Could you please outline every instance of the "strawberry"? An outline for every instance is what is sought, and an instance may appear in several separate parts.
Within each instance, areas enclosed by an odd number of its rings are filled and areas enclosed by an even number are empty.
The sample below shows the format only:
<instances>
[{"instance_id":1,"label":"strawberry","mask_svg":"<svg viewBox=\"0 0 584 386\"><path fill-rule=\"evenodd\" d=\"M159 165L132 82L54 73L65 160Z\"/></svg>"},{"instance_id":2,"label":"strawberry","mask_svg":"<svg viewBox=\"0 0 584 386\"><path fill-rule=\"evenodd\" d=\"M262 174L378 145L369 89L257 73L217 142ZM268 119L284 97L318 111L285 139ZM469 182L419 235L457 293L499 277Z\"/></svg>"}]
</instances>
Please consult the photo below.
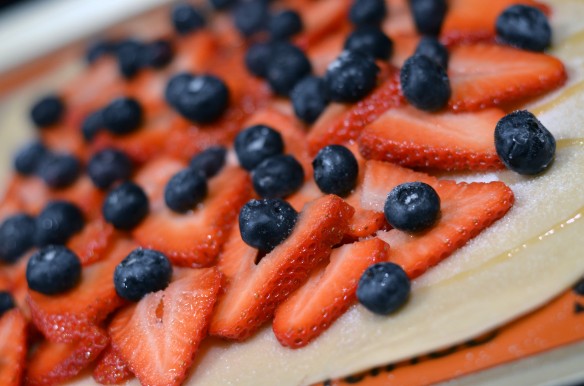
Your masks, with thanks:
<instances>
[{"instance_id":1,"label":"strawberry","mask_svg":"<svg viewBox=\"0 0 584 386\"><path fill-rule=\"evenodd\" d=\"M220 284L220 275L216 268L192 269L181 278L173 282L164 290L149 294L137 303L120 311L112 320L109 329L112 345L115 350L142 384L152 386L164 386L181 385L190 367L199 344L206 335L211 313L216 300Z\"/></svg>"},{"instance_id":2,"label":"strawberry","mask_svg":"<svg viewBox=\"0 0 584 386\"><path fill-rule=\"evenodd\" d=\"M306 53L309 58L315 74L322 77L325 73L330 63L332 63L343 50L345 41L351 31L351 27L348 23L341 27L334 33L324 37L320 41L316 42L306 49Z\"/></svg>"},{"instance_id":3,"label":"strawberry","mask_svg":"<svg viewBox=\"0 0 584 386\"><path fill-rule=\"evenodd\" d=\"M181 162L165 158L159 158L144 167L136 177L136 182L144 189L150 200L150 214L133 232L133 236L142 246L159 250L167 255L174 264L185 266L207 266L213 264L241 207L251 196L251 184L248 174L238 167L226 166L219 174L208 181L208 193L206 199L191 212L180 214L174 212L167 208L163 198L164 189L167 181L184 166Z\"/></svg>"},{"instance_id":4,"label":"strawberry","mask_svg":"<svg viewBox=\"0 0 584 386\"><path fill-rule=\"evenodd\" d=\"M345 24L347 19L351 1L347 0L320 0L322 1L309 2L305 3L303 7L298 10L301 15L303 22L303 32L295 39L295 43L299 46L305 49L320 41L321 39Z\"/></svg>"},{"instance_id":5,"label":"strawberry","mask_svg":"<svg viewBox=\"0 0 584 386\"><path fill-rule=\"evenodd\" d=\"M405 0L386 0L387 10L387 14L381 26L385 33L393 38L404 36L411 36L417 33L416 27L410 10L409 1Z\"/></svg>"},{"instance_id":6,"label":"strawberry","mask_svg":"<svg viewBox=\"0 0 584 386\"><path fill-rule=\"evenodd\" d=\"M393 162L405 166L416 168L422 167L444 170L484 170L502 168L503 165L497 154L494 143L494 132L496 124L506 114L498 109L488 109L472 113L456 113L449 112L427 113L410 106L406 106L388 110L378 119L363 129L359 138L360 151L365 158Z\"/></svg>"},{"instance_id":7,"label":"strawberry","mask_svg":"<svg viewBox=\"0 0 584 386\"><path fill-rule=\"evenodd\" d=\"M109 345L102 353L98 359L92 375L95 381L101 384L120 384L133 378L134 376L126 364L121 358L117 352L113 349L111 345Z\"/></svg>"},{"instance_id":8,"label":"strawberry","mask_svg":"<svg viewBox=\"0 0 584 386\"><path fill-rule=\"evenodd\" d=\"M86 223L82 231L72 236L67 245L72 251L76 253L83 265L89 265L102 259L105 255L114 237L114 230L113 226L100 217L88 223Z\"/></svg>"},{"instance_id":9,"label":"strawberry","mask_svg":"<svg viewBox=\"0 0 584 386\"><path fill-rule=\"evenodd\" d=\"M513 206L514 196L510 188L498 181L487 183L457 183L453 181L443 180L391 164L377 161L368 161L366 167L362 198L362 205L373 210L382 211L387 195L395 186L407 182L421 181L431 185L437 192L441 201L440 218L434 226L424 232L411 234L396 230L378 232L378 237L391 245L390 261L400 265L412 279L421 275L429 268L437 264L504 215Z\"/></svg>"},{"instance_id":10,"label":"strawberry","mask_svg":"<svg viewBox=\"0 0 584 386\"><path fill-rule=\"evenodd\" d=\"M27 326L26 320L18 309L12 309L3 314L0 318L0 384L4 386L17 386L21 385L25 364L27 349L27 336L26 332Z\"/></svg>"},{"instance_id":11,"label":"strawberry","mask_svg":"<svg viewBox=\"0 0 584 386\"><path fill-rule=\"evenodd\" d=\"M454 110L463 111L474 110L497 105L506 105L540 95L560 86L565 82L567 76L565 68L561 61L551 56L545 54L525 51L510 47L491 44L461 45L452 49L448 69L452 91L449 107Z\"/></svg>"},{"instance_id":12,"label":"strawberry","mask_svg":"<svg viewBox=\"0 0 584 386\"><path fill-rule=\"evenodd\" d=\"M355 302L357 285L362 274L370 265L387 260L389 249L389 245L377 238L344 245L332 251L329 264L323 263L319 268L314 270L307 282L276 308L273 324L273 329L276 337L282 345L293 348L303 347L320 335Z\"/></svg>"},{"instance_id":13,"label":"strawberry","mask_svg":"<svg viewBox=\"0 0 584 386\"><path fill-rule=\"evenodd\" d=\"M237 254L230 253L228 249L222 254L218 264L220 268L228 266L227 275L232 277L230 284L216 306L210 328L210 334L238 340L242 340L248 337L271 317L276 307L306 280L312 270L329 255L331 248L341 240L348 226L348 222L354 211L350 206L337 196L330 195L318 199L305 206L291 235L281 244L261 259L258 265L254 264L258 253L257 249L247 246L248 250L236 241L232 245L236 246ZM241 237L237 234L232 234L233 237ZM238 270L237 274L232 273Z\"/></svg>"}]
</instances>

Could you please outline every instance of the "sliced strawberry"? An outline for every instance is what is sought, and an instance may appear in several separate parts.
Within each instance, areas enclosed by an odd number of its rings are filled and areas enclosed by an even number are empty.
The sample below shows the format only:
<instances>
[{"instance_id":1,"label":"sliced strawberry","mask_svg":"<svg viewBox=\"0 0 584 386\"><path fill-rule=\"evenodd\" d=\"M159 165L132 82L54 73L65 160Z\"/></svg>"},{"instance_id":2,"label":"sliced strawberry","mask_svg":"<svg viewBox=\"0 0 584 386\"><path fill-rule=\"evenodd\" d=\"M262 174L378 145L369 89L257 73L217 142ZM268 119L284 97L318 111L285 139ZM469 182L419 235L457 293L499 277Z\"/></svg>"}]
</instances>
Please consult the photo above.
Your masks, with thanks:
<instances>
[{"instance_id":1,"label":"sliced strawberry","mask_svg":"<svg viewBox=\"0 0 584 386\"><path fill-rule=\"evenodd\" d=\"M211 313L216 300L220 285L220 275L216 268L193 269L180 279L173 282L164 290L149 294L136 304L124 309L114 317L109 327L109 331L113 347L143 385L164 386L181 385L190 367L199 344L206 335Z\"/></svg>"},{"instance_id":2,"label":"sliced strawberry","mask_svg":"<svg viewBox=\"0 0 584 386\"><path fill-rule=\"evenodd\" d=\"M134 374L130 370L127 365L119 355L112 347L113 346L109 345L102 353L98 359L92 374L95 381L101 384L120 384L133 378Z\"/></svg>"},{"instance_id":3,"label":"sliced strawberry","mask_svg":"<svg viewBox=\"0 0 584 386\"><path fill-rule=\"evenodd\" d=\"M329 264L323 263L320 268L314 271L306 283L296 291L276 309L273 324L273 329L276 337L282 345L293 348L303 347L320 335L355 302L357 285L362 274L370 265L383 261L387 261L389 249L389 245L377 238L367 240L345 245L334 250L331 255Z\"/></svg>"},{"instance_id":4,"label":"sliced strawberry","mask_svg":"<svg viewBox=\"0 0 584 386\"><path fill-rule=\"evenodd\" d=\"M25 362L27 351L27 323L21 312L17 309L13 309L8 311L0 317L0 384L4 386L17 386L21 385L25 366Z\"/></svg>"},{"instance_id":5,"label":"sliced strawberry","mask_svg":"<svg viewBox=\"0 0 584 386\"><path fill-rule=\"evenodd\" d=\"M50 149L55 152L75 155L75 156L83 160L86 155L85 146L79 128L82 126L70 126L62 125L60 126L54 127L40 132L42 142Z\"/></svg>"},{"instance_id":6,"label":"sliced strawberry","mask_svg":"<svg viewBox=\"0 0 584 386\"><path fill-rule=\"evenodd\" d=\"M404 36L411 36L417 33L416 27L410 10L409 1L405 0L386 0L387 10L387 14L381 26L385 33L393 38Z\"/></svg>"},{"instance_id":7,"label":"sliced strawberry","mask_svg":"<svg viewBox=\"0 0 584 386\"><path fill-rule=\"evenodd\" d=\"M510 47L491 44L461 45L452 49L448 68L452 91L452 95L448 105L454 110L464 111L480 109L491 106L502 105L525 100L542 94L562 85L565 81L567 76L565 68L561 61L551 56L545 54L520 50Z\"/></svg>"},{"instance_id":8,"label":"sliced strawberry","mask_svg":"<svg viewBox=\"0 0 584 386\"><path fill-rule=\"evenodd\" d=\"M330 63L332 63L339 55L342 51L347 37L351 31L351 26L347 23L334 33L326 36L310 46L305 52L310 60L314 73L320 76L324 75Z\"/></svg>"},{"instance_id":9,"label":"sliced strawberry","mask_svg":"<svg viewBox=\"0 0 584 386\"><path fill-rule=\"evenodd\" d=\"M333 31L346 24L349 10L351 4L351 0L321 0L308 3L304 3L299 11L301 15L303 23L303 31L295 40L296 44L305 49L320 41L324 37L328 35Z\"/></svg>"},{"instance_id":10,"label":"sliced strawberry","mask_svg":"<svg viewBox=\"0 0 584 386\"><path fill-rule=\"evenodd\" d=\"M81 232L73 235L67 244L68 248L75 252L84 266L89 265L104 258L108 249L114 237L114 229L112 225L108 223L102 218L98 218L86 224Z\"/></svg>"},{"instance_id":11,"label":"sliced strawberry","mask_svg":"<svg viewBox=\"0 0 584 386\"><path fill-rule=\"evenodd\" d=\"M400 35L402 36L393 37L393 53L390 59L391 63L398 68L402 67L404 62L411 56L414 54L420 39L419 35Z\"/></svg>"},{"instance_id":12,"label":"sliced strawberry","mask_svg":"<svg viewBox=\"0 0 584 386\"><path fill-rule=\"evenodd\" d=\"M223 253L219 262L219 267L227 266L229 277L236 269L240 270L232 278L230 285L220 299L214 312L210 330L211 334L232 339L242 340L249 336L271 317L276 307L306 280L312 270L329 255L331 248L341 240L348 226L348 222L354 211L350 206L337 196L329 195L316 200L305 206L291 235L281 244L255 264L258 251L248 246L249 252L237 254ZM235 242L238 251L245 251L242 245ZM234 233L233 237L241 237Z\"/></svg>"},{"instance_id":13,"label":"sliced strawberry","mask_svg":"<svg viewBox=\"0 0 584 386\"><path fill-rule=\"evenodd\" d=\"M172 65L173 72L189 71L190 72L199 72L206 68L211 60L216 56L219 46L218 37L207 29L202 29L193 33L183 36L175 40L175 51L177 55L174 59Z\"/></svg>"}]
</instances>

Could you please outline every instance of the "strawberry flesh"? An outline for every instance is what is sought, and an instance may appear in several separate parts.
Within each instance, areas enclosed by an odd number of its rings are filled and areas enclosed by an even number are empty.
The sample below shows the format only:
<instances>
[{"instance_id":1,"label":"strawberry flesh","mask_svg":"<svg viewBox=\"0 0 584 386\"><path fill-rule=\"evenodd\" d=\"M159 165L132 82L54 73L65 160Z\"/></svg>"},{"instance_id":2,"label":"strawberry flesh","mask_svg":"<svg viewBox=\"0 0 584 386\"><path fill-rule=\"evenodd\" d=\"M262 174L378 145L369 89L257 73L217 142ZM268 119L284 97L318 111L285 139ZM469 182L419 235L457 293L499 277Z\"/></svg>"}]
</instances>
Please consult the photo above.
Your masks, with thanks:
<instances>
[{"instance_id":1,"label":"strawberry flesh","mask_svg":"<svg viewBox=\"0 0 584 386\"><path fill-rule=\"evenodd\" d=\"M27 351L27 323L21 312L17 309L12 309L3 314L0 318L0 384L4 386L17 386L21 385L24 370Z\"/></svg>"}]
</instances>

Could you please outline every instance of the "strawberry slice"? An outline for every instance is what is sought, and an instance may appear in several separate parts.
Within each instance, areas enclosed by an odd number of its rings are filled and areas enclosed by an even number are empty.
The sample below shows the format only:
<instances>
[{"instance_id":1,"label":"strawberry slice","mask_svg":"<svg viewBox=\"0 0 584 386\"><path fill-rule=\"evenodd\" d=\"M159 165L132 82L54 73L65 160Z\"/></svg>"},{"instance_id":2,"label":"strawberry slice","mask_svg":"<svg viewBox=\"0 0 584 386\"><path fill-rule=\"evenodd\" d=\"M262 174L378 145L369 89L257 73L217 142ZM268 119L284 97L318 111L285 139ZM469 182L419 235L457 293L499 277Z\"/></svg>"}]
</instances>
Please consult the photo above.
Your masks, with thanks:
<instances>
[{"instance_id":1,"label":"strawberry slice","mask_svg":"<svg viewBox=\"0 0 584 386\"><path fill-rule=\"evenodd\" d=\"M276 337L282 345L293 348L303 347L320 335L356 301L356 291L359 280L364 271L371 265L383 261L387 261L389 245L377 238L367 240L345 245L332 251L328 265L326 262L313 272L307 282L294 293L276 309L273 324L273 329Z\"/></svg>"},{"instance_id":2,"label":"strawberry slice","mask_svg":"<svg viewBox=\"0 0 584 386\"><path fill-rule=\"evenodd\" d=\"M387 14L381 26L385 33L393 38L403 36L409 36L416 35L417 31L412 14L410 10L409 2L406 0L386 0L387 10Z\"/></svg>"},{"instance_id":3,"label":"strawberry slice","mask_svg":"<svg viewBox=\"0 0 584 386\"><path fill-rule=\"evenodd\" d=\"M421 275L429 268L439 263L505 214L513 206L514 196L510 188L498 181L487 183L457 183L453 181L443 180L391 164L377 161L368 161L366 167L362 199L363 206L373 210L382 211L387 195L395 186L407 182L421 181L431 185L439 195L441 202L441 215L436 225L421 233L412 234L393 229L387 232L379 231L377 236L392 246L390 261L400 265L412 279Z\"/></svg>"},{"instance_id":4,"label":"strawberry slice","mask_svg":"<svg viewBox=\"0 0 584 386\"><path fill-rule=\"evenodd\" d=\"M213 264L241 208L251 196L251 184L248 173L238 167L226 166L219 174L208 181L208 193L205 201L192 211L184 214L178 214L167 208L163 198L165 185L170 178L184 166L181 162L165 158L159 158L144 167L136 177L136 181L145 191L150 201L150 212L146 219L133 231L133 237L144 247L158 250L166 254L174 264L184 266L208 266Z\"/></svg>"},{"instance_id":5,"label":"strawberry slice","mask_svg":"<svg viewBox=\"0 0 584 386\"><path fill-rule=\"evenodd\" d=\"M241 244L233 243L241 254L231 254L228 249L222 255L219 262L219 268L228 266L227 275L231 277L230 284L217 304L210 327L210 334L238 340L242 340L249 336L271 317L276 307L306 280L312 270L329 255L331 248L341 240L348 226L348 222L355 210L337 196L330 195L318 199L305 206L291 235L281 244L261 259L257 266L255 262L259 251L249 246L247 252ZM232 273L237 269L237 274ZM234 237L240 237L237 233Z\"/></svg>"},{"instance_id":6,"label":"strawberry slice","mask_svg":"<svg viewBox=\"0 0 584 386\"><path fill-rule=\"evenodd\" d=\"M115 235L113 226L105 221L103 218L99 217L85 225L82 231L72 236L67 244L68 248L77 254L83 266L92 264L100 260L104 257Z\"/></svg>"},{"instance_id":7,"label":"strawberry slice","mask_svg":"<svg viewBox=\"0 0 584 386\"><path fill-rule=\"evenodd\" d=\"M109 327L109 331L113 347L143 385L164 386L181 385L190 367L199 344L206 335L211 313L216 300L220 284L220 274L216 268L193 269L178 280L174 281L164 290L149 294L137 303L115 315Z\"/></svg>"},{"instance_id":8,"label":"strawberry slice","mask_svg":"<svg viewBox=\"0 0 584 386\"><path fill-rule=\"evenodd\" d=\"M504 167L496 152L494 141L494 133L497 122L505 115L503 111L494 108L471 113L456 113L449 112L427 113L410 106L390 109L377 120L363 129L359 138L359 148L365 158L391 162L414 168L422 167L444 170L485 170Z\"/></svg>"},{"instance_id":9,"label":"strawberry slice","mask_svg":"<svg viewBox=\"0 0 584 386\"><path fill-rule=\"evenodd\" d=\"M481 109L489 106L506 105L538 96L562 85L566 80L567 76L565 68L561 61L551 56L545 54L525 51L510 47L491 44L461 45L452 49L448 68L452 91L449 107L454 110L464 111Z\"/></svg>"},{"instance_id":10,"label":"strawberry slice","mask_svg":"<svg viewBox=\"0 0 584 386\"><path fill-rule=\"evenodd\" d=\"M299 46L305 49L320 41L321 39L345 24L348 16L351 1L347 0L322 0L313 2L306 3L298 10L301 15L303 23L303 32L295 39L295 43Z\"/></svg>"},{"instance_id":11,"label":"strawberry slice","mask_svg":"<svg viewBox=\"0 0 584 386\"><path fill-rule=\"evenodd\" d=\"M0 384L4 386L17 386L21 385L23 376L27 351L27 323L21 312L17 309L13 309L6 312L0 319Z\"/></svg>"},{"instance_id":12,"label":"strawberry slice","mask_svg":"<svg viewBox=\"0 0 584 386\"><path fill-rule=\"evenodd\" d=\"M309 58L315 74L319 76L324 76L329 65L331 63L336 59L343 50L344 44L347 37L351 31L351 27L347 22L335 32L324 37L307 48L306 53Z\"/></svg>"},{"instance_id":13,"label":"strawberry slice","mask_svg":"<svg viewBox=\"0 0 584 386\"><path fill-rule=\"evenodd\" d=\"M134 374L130 370L126 364L116 351L111 347L113 346L109 345L102 353L98 359L92 374L95 381L101 384L120 384L133 378Z\"/></svg>"}]
</instances>

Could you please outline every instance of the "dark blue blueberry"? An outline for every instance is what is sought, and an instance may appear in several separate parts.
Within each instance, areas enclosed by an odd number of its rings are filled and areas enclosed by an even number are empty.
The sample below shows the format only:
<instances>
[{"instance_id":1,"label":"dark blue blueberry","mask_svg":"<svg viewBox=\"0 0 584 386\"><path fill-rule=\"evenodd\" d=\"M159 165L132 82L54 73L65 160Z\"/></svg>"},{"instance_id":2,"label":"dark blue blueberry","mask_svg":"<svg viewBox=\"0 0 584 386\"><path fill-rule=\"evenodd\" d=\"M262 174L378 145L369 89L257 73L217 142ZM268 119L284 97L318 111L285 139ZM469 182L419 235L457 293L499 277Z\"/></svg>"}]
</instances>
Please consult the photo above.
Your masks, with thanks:
<instances>
[{"instance_id":1,"label":"dark blue blueberry","mask_svg":"<svg viewBox=\"0 0 584 386\"><path fill-rule=\"evenodd\" d=\"M395 187L387 196L384 206L384 210L385 218L392 227L396 229L408 232L417 232L427 229L436 223L440 213L440 199L437 193L430 185L420 182L410 182L401 184Z\"/></svg>"},{"instance_id":2,"label":"dark blue blueberry","mask_svg":"<svg viewBox=\"0 0 584 386\"><path fill-rule=\"evenodd\" d=\"M266 77L268 64L272 56L272 50L273 44L270 42L259 42L251 45L248 49L245 56L245 63L248 70L253 74L259 77Z\"/></svg>"},{"instance_id":3,"label":"dark blue blueberry","mask_svg":"<svg viewBox=\"0 0 584 386\"><path fill-rule=\"evenodd\" d=\"M273 44L272 57L268 63L266 74L266 79L274 92L280 95L287 96L291 91L298 81L311 73L312 68L310 62L303 51L291 44L286 42L278 42Z\"/></svg>"},{"instance_id":4,"label":"dark blue blueberry","mask_svg":"<svg viewBox=\"0 0 584 386\"><path fill-rule=\"evenodd\" d=\"M245 129L238 134L235 139L234 146L240 165L246 170L251 171L265 159L283 153L284 147L284 143L281 134L277 131L265 125L255 125Z\"/></svg>"},{"instance_id":5,"label":"dark blue blueberry","mask_svg":"<svg viewBox=\"0 0 584 386\"><path fill-rule=\"evenodd\" d=\"M343 197L349 194L355 187L357 183L358 173L359 170L357 161L352 152L345 147L340 145L329 145L320 150L312 163L314 172L314 178L316 183L321 191L328 194L334 194Z\"/></svg>"},{"instance_id":6,"label":"dark blue blueberry","mask_svg":"<svg viewBox=\"0 0 584 386\"><path fill-rule=\"evenodd\" d=\"M83 214L77 206L67 201L52 201L47 204L36 219L35 233L34 235L35 245L41 247L53 244L65 244L72 235L81 231L84 226L84 219Z\"/></svg>"},{"instance_id":7,"label":"dark blue blueberry","mask_svg":"<svg viewBox=\"0 0 584 386\"><path fill-rule=\"evenodd\" d=\"M554 137L541 123L533 114L525 110L520 110L511 113L502 118L496 125L495 134L495 146L498 155L507 168L521 174L532 175L537 174L543 171L550 165L554 158L556 147L556 142Z\"/></svg>"},{"instance_id":8,"label":"dark blue blueberry","mask_svg":"<svg viewBox=\"0 0 584 386\"><path fill-rule=\"evenodd\" d=\"M81 173L81 165L79 160L75 156L68 154L51 153L44 157L37 170L39 176L49 187L57 189L67 187L74 183Z\"/></svg>"},{"instance_id":9,"label":"dark blue blueberry","mask_svg":"<svg viewBox=\"0 0 584 386\"><path fill-rule=\"evenodd\" d=\"M43 97L35 102L30 112L30 117L35 126L42 128L53 125L59 122L63 115L65 108L63 101L59 96L51 94Z\"/></svg>"},{"instance_id":10,"label":"dark blue blueberry","mask_svg":"<svg viewBox=\"0 0 584 386\"><path fill-rule=\"evenodd\" d=\"M118 44L116 50L116 56L120 73L124 78L129 79L133 78L144 66L143 57L145 46L143 43L132 39L128 39Z\"/></svg>"},{"instance_id":11,"label":"dark blue blueberry","mask_svg":"<svg viewBox=\"0 0 584 386\"><path fill-rule=\"evenodd\" d=\"M176 108L179 99L181 94L185 93L190 81L195 77L191 74L187 73L180 73L171 77L167 84L165 91L165 99L168 104L173 107Z\"/></svg>"},{"instance_id":12,"label":"dark blue blueberry","mask_svg":"<svg viewBox=\"0 0 584 386\"><path fill-rule=\"evenodd\" d=\"M284 10L270 17L268 23L268 30L273 40L287 39L301 32L303 28L302 20L298 12L291 10Z\"/></svg>"},{"instance_id":13,"label":"dark blue blueberry","mask_svg":"<svg viewBox=\"0 0 584 386\"><path fill-rule=\"evenodd\" d=\"M524 5L512 5L504 10L498 17L496 21L496 35L499 42L520 48L532 51L542 51L551 45L551 29L546 16L542 11L535 7Z\"/></svg>"},{"instance_id":14,"label":"dark blue blueberry","mask_svg":"<svg viewBox=\"0 0 584 386\"><path fill-rule=\"evenodd\" d=\"M165 186L164 195L165 202L168 208L178 213L184 213L192 209L198 204L203 201L207 194L207 183L205 175L199 170L190 168L186 168L173 175Z\"/></svg>"},{"instance_id":15,"label":"dark blue blueberry","mask_svg":"<svg viewBox=\"0 0 584 386\"><path fill-rule=\"evenodd\" d=\"M98 110L89 114L84 120L82 124L82 133L83 137L86 142L91 142L96 135L100 131L104 128L104 118L102 110Z\"/></svg>"},{"instance_id":16,"label":"dark blue blueberry","mask_svg":"<svg viewBox=\"0 0 584 386\"><path fill-rule=\"evenodd\" d=\"M398 265L390 262L376 263L365 270L359 281L357 291L357 297L360 304L375 314L384 315L388 315L400 308L407 300L410 294L411 284L406 272Z\"/></svg>"},{"instance_id":17,"label":"dark blue blueberry","mask_svg":"<svg viewBox=\"0 0 584 386\"><path fill-rule=\"evenodd\" d=\"M304 179L304 171L301 164L291 155L277 155L266 159L257 166L252 172L252 179L254 188L260 197L265 198L284 198L297 191L303 185Z\"/></svg>"},{"instance_id":18,"label":"dark blue blueberry","mask_svg":"<svg viewBox=\"0 0 584 386\"><path fill-rule=\"evenodd\" d=\"M147 44L144 48L142 55L143 65L153 68L158 69L162 68L169 64L173 58L174 54L173 47L169 40L160 39Z\"/></svg>"},{"instance_id":19,"label":"dark blue blueberry","mask_svg":"<svg viewBox=\"0 0 584 386\"><path fill-rule=\"evenodd\" d=\"M119 263L114 272L114 283L117 294L121 297L130 301L137 302L149 293L159 291L165 289L170 282L172 275L172 265L166 256L162 253L156 250L139 248L134 250L123 260Z\"/></svg>"},{"instance_id":20,"label":"dark blue blueberry","mask_svg":"<svg viewBox=\"0 0 584 386\"><path fill-rule=\"evenodd\" d=\"M12 296L10 292L4 291L0 291L0 317L5 313L10 310L16 307L16 305Z\"/></svg>"},{"instance_id":21,"label":"dark blue blueberry","mask_svg":"<svg viewBox=\"0 0 584 386\"><path fill-rule=\"evenodd\" d=\"M115 99L103 109L103 118L105 128L114 134L121 135L127 134L133 132L139 128L142 123L143 117L143 111L139 102L133 98L127 97L121 97Z\"/></svg>"},{"instance_id":22,"label":"dark blue blueberry","mask_svg":"<svg viewBox=\"0 0 584 386\"><path fill-rule=\"evenodd\" d=\"M266 22L269 17L269 12L267 2L264 0L249 0L251 1L240 2L234 7L233 16L235 25L242 35L248 37L265 29L266 27Z\"/></svg>"},{"instance_id":23,"label":"dark blue blueberry","mask_svg":"<svg viewBox=\"0 0 584 386\"><path fill-rule=\"evenodd\" d=\"M132 162L126 154L118 149L108 148L95 153L90 160L87 167L88 174L95 186L103 190L110 188L114 183L124 181L130 177L132 172Z\"/></svg>"},{"instance_id":24,"label":"dark blue blueberry","mask_svg":"<svg viewBox=\"0 0 584 386\"><path fill-rule=\"evenodd\" d=\"M294 110L297 117L307 123L313 123L317 119L327 106L330 100L327 87L323 79L315 76L308 76L297 83L293 89L290 95Z\"/></svg>"},{"instance_id":25,"label":"dark blue blueberry","mask_svg":"<svg viewBox=\"0 0 584 386\"><path fill-rule=\"evenodd\" d=\"M377 75L379 69L370 55L365 55L359 52L353 51L343 51L339 57L330 64L325 75L325 82L327 86L331 100L343 103L351 103L359 101L372 91L376 85Z\"/></svg>"},{"instance_id":26,"label":"dark blue blueberry","mask_svg":"<svg viewBox=\"0 0 584 386\"><path fill-rule=\"evenodd\" d=\"M209 3L213 9L218 10L223 10L228 8L234 5L237 1L235 0L208 0Z\"/></svg>"},{"instance_id":27,"label":"dark blue blueberry","mask_svg":"<svg viewBox=\"0 0 584 386\"><path fill-rule=\"evenodd\" d=\"M242 240L247 244L264 252L269 252L286 239L292 232L298 218L298 214L290 204L283 200L279 199L263 199L261 200L252 200L245 204L241 210L239 217L239 223Z\"/></svg>"},{"instance_id":28,"label":"dark blue blueberry","mask_svg":"<svg viewBox=\"0 0 584 386\"><path fill-rule=\"evenodd\" d=\"M411 10L418 32L423 35L429 35L436 36L440 34L442 26L447 10L446 0L409 0Z\"/></svg>"},{"instance_id":29,"label":"dark blue blueberry","mask_svg":"<svg viewBox=\"0 0 584 386\"><path fill-rule=\"evenodd\" d=\"M200 76L193 76L184 86L181 92L176 95L174 106L181 115L190 120L196 123L209 123L219 118L227 108L229 103L229 90L224 82L220 79L212 75L202 75Z\"/></svg>"},{"instance_id":30,"label":"dark blue blueberry","mask_svg":"<svg viewBox=\"0 0 584 386\"><path fill-rule=\"evenodd\" d=\"M36 173L39 167L48 153L48 149L39 141L35 141L24 146L16 155L14 161L14 167L17 172L23 175L31 175Z\"/></svg>"},{"instance_id":31,"label":"dark blue blueberry","mask_svg":"<svg viewBox=\"0 0 584 386\"><path fill-rule=\"evenodd\" d=\"M201 12L191 5L184 3L176 5L172 10L171 15L172 22L177 33L181 35L186 35L204 27L205 25L205 20Z\"/></svg>"},{"instance_id":32,"label":"dark blue blueberry","mask_svg":"<svg viewBox=\"0 0 584 386\"><path fill-rule=\"evenodd\" d=\"M427 36L423 36L419 42L416 48L415 55L423 55L428 57L433 60L445 69L447 69L448 65L449 57L449 53L446 47L439 42L435 37Z\"/></svg>"},{"instance_id":33,"label":"dark blue blueberry","mask_svg":"<svg viewBox=\"0 0 584 386\"><path fill-rule=\"evenodd\" d=\"M226 161L227 149L222 146L213 146L206 149L193 157L189 163L190 168L201 171L208 179L218 174L223 167Z\"/></svg>"},{"instance_id":34,"label":"dark blue blueberry","mask_svg":"<svg viewBox=\"0 0 584 386\"><path fill-rule=\"evenodd\" d=\"M344 49L361 52L361 53L370 55L377 59L385 60L389 59L393 52L393 42L381 29L375 26L361 26L351 33L345 41Z\"/></svg>"},{"instance_id":35,"label":"dark blue blueberry","mask_svg":"<svg viewBox=\"0 0 584 386\"><path fill-rule=\"evenodd\" d=\"M86 54L86 58L87 62L91 64L93 63L102 57L114 53L117 46L116 42L105 40L99 40L90 44L87 49Z\"/></svg>"},{"instance_id":36,"label":"dark blue blueberry","mask_svg":"<svg viewBox=\"0 0 584 386\"><path fill-rule=\"evenodd\" d=\"M116 229L123 230L130 230L136 227L147 215L149 211L149 203L148 198L142 188L133 182L127 181L114 188L107 194L102 207L102 213L106 221L112 224Z\"/></svg>"},{"instance_id":37,"label":"dark blue blueberry","mask_svg":"<svg viewBox=\"0 0 584 386\"><path fill-rule=\"evenodd\" d=\"M66 247L54 245L50 245L41 249L32 255L27 265L26 276L29 288L46 295L52 295L65 292L73 288L79 281L81 277L81 264L77 255Z\"/></svg>"},{"instance_id":38,"label":"dark blue blueberry","mask_svg":"<svg viewBox=\"0 0 584 386\"><path fill-rule=\"evenodd\" d=\"M349 18L354 25L380 25L387 14L387 8L384 0L354 0L353 4L350 9Z\"/></svg>"},{"instance_id":39,"label":"dark blue blueberry","mask_svg":"<svg viewBox=\"0 0 584 386\"><path fill-rule=\"evenodd\" d=\"M432 59L423 55L414 55L406 60L401 70L400 75L401 88L404 95L408 102L419 109L427 111L436 111L446 106L451 95L451 91L450 82L446 70Z\"/></svg>"},{"instance_id":40,"label":"dark blue blueberry","mask_svg":"<svg viewBox=\"0 0 584 386\"><path fill-rule=\"evenodd\" d=\"M576 294L580 296L584 296L584 278L583 278L574 285L573 290Z\"/></svg>"},{"instance_id":41,"label":"dark blue blueberry","mask_svg":"<svg viewBox=\"0 0 584 386\"><path fill-rule=\"evenodd\" d=\"M13 263L23 255L27 251L34 246L34 238L36 226L35 219L27 214L22 213L10 216L3 221L0 226L0 260L9 263Z\"/></svg>"}]
</instances>

